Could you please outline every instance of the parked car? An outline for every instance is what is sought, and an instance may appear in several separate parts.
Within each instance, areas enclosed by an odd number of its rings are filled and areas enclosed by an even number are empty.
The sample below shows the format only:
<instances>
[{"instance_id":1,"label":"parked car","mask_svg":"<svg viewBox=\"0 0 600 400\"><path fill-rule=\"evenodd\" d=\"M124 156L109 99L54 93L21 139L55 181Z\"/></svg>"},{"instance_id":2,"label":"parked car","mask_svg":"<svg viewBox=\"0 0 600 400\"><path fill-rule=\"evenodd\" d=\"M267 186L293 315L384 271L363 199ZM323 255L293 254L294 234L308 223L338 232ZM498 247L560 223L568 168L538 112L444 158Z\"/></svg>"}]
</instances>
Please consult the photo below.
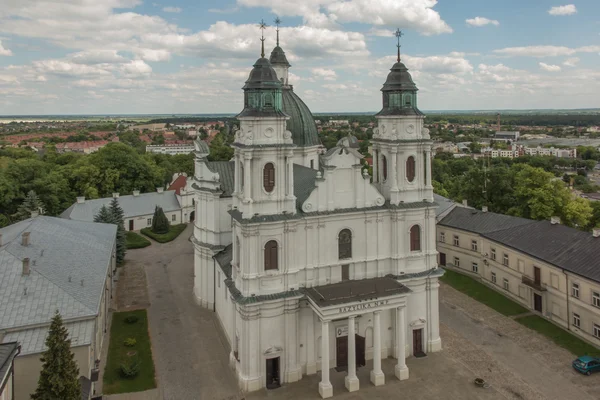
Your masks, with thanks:
<instances>
[{"instance_id":1,"label":"parked car","mask_svg":"<svg viewBox=\"0 0 600 400\"><path fill-rule=\"evenodd\" d=\"M600 358L596 358L589 356L582 356L574 360L572 364L573 368L579 372L584 374L589 375L594 372L600 372Z\"/></svg>"}]
</instances>

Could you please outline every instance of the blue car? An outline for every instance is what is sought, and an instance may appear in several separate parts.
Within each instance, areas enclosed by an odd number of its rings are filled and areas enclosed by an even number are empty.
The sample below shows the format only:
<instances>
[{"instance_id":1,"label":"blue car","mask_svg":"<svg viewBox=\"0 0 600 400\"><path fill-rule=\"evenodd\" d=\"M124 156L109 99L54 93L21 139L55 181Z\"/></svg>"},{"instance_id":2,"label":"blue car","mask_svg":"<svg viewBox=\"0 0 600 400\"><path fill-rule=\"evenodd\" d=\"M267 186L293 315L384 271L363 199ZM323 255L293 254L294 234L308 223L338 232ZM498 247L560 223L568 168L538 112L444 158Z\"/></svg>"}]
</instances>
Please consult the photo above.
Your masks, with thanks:
<instances>
[{"instance_id":1,"label":"blue car","mask_svg":"<svg viewBox=\"0 0 600 400\"><path fill-rule=\"evenodd\" d=\"M594 372L600 372L600 358L596 358L589 356L582 356L573 361L572 365L574 369L581 373L585 374L589 376Z\"/></svg>"}]
</instances>

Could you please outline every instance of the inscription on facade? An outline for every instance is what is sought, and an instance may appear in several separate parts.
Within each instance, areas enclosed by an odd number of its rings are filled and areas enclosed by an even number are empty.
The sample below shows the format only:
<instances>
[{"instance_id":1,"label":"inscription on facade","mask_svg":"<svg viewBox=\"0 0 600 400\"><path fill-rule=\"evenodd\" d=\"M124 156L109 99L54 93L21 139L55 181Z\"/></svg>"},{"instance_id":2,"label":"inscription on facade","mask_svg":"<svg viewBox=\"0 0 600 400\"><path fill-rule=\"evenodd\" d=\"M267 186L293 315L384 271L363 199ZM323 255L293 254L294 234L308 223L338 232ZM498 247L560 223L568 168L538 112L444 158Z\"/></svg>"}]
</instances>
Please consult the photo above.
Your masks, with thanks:
<instances>
[{"instance_id":1,"label":"inscription on facade","mask_svg":"<svg viewBox=\"0 0 600 400\"><path fill-rule=\"evenodd\" d=\"M375 301L367 303L363 303L349 306L341 307L339 309L339 313L351 312L352 311L366 310L388 304L390 300L377 300L379 301Z\"/></svg>"}]
</instances>

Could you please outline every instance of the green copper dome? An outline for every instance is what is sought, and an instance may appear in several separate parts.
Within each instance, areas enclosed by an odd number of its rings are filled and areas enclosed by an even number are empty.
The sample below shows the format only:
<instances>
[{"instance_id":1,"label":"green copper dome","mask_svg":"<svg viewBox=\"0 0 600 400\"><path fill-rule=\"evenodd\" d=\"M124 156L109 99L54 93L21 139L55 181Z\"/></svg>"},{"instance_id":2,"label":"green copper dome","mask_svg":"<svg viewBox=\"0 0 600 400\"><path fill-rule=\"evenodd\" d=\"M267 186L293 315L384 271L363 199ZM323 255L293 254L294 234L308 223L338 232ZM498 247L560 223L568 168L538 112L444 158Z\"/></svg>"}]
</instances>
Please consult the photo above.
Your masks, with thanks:
<instances>
[{"instance_id":1,"label":"green copper dome","mask_svg":"<svg viewBox=\"0 0 600 400\"><path fill-rule=\"evenodd\" d=\"M244 108L237 117L284 117L288 116L282 111L282 85L271 65L268 59L261 57L255 63L243 88L244 92Z\"/></svg>"},{"instance_id":2,"label":"green copper dome","mask_svg":"<svg viewBox=\"0 0 600 400\"><path fill-rule=\"evenodd\" d=\"M306 147L320 145L317 128L312 113L303 101L294 93L292 88L289 86L283 88L282 92L283 104L283 111L291 117L287 122L287 128L292 134L293 143L301 147Z\"/></svg>"},{"instance_id":3,"label":"green copper dome","mask_svg":"<svg viewBox=\"0 0 600 400\"><path fill-rule=\"evenodd\" d=\"M398 62L393 65L381 90L383 93L383 109L377 115L381 116L386 115L424 115L417 107L417 93L418 89L415 84L406 66L402 62Z\"/></svg>"}]
</instances>

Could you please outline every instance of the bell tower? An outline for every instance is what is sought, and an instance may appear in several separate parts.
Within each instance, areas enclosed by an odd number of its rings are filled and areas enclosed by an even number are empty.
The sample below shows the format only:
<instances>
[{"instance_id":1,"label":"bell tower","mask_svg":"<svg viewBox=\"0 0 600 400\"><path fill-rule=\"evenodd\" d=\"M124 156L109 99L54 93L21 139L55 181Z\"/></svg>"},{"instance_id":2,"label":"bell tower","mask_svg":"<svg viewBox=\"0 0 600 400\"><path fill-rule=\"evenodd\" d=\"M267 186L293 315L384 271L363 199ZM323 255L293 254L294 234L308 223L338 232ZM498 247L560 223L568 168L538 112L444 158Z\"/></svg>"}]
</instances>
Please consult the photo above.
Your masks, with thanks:
<instances>
[{"instance_id":1,"label":"bell tower","mask_svg":"<svg viewBox=\"0 0 600 400\"><path fill-rule=\"evenodd\" d=\"M400 39L403 34L399 29L395 33L398 40L397 47L397 61L393 66L381 90L383 95L383 108L376 116L378 123L373 135L373 182L380 191L391 204L396 205L403 203L423 201L433 201L433 188L431 182L431 152L432 142L429 135L429 130L423 126L425 116L417 107L417 88L406 66L401 62L400 51Z\"/></svg>"},{"instance_id":2,"label":"bell tower","mask_svg":"<svg viewBox=\"0 0 600 400\"><path fill-rule=\"evenodd\" d=\"M244 109L236 116L240 123L240 128L235 134L234 146L235 176L234 206L241 212L244 218L250 218L256 215L269 215L285 213L295 214L296 207L293 189L293 145L292 134L286 128L286 122L290 117L282 111L282 85L264 52L264 36L263 34L261 56L256 62L244 86ZM260 28L264 31L266 24L261 21Z\"/></svg>"}]
</instances>

